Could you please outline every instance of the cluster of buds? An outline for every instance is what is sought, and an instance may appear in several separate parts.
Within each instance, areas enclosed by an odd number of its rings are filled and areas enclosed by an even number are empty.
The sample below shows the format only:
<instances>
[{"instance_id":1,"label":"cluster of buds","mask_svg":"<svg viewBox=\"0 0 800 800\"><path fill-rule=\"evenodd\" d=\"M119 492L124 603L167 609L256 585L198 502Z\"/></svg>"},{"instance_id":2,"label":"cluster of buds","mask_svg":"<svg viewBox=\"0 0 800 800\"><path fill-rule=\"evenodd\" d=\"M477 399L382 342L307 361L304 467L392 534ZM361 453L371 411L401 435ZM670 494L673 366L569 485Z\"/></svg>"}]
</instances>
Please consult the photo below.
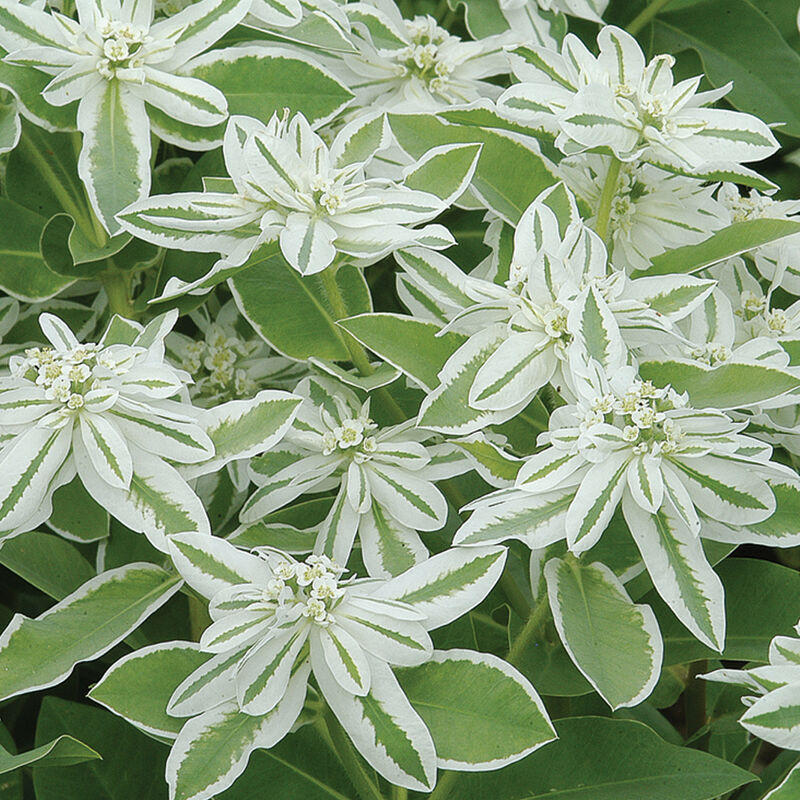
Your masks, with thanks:
<instances>
[{"instance_id":1,"label":"cluster of buds","mask_svg":"<svg viewBox=\"0 0 800 800\"><path fill-rule=\"evenodd\" d=\"M323 436L323 455L330 455L338 450L350 454L357 463L362 463L370 458L371 454L375 452L377 444L375 437L370 434L376 430L377 426L368 416L366 410L362 410L361 414L357 417L344 419L340 425L334 424Z\"/></svg>"},{"instance_id":2,"label":"cluster of buds","mask_svg":"<svg viewBox=\"0 0 800 800\"><path fill-rule=\"evenodd\" d=\"M649 381L635 380L622 395L607 393L593 400L585 413L580 428L586 431L599 424L610 424L621 430L623 440L633 446L636 453L669 454L677 449L681 437L679 425L668 416L668 412L686 405L684 399L669 386L659 390Z\"/></svg>"},{"instance_id":3,"label":"cluster of buds","mask_svg":"<svg viewBox=\"0 0 800 800\"><path fill-rule=\"evenodd\" d=\"M311 555L303 563L291 560L283 554L278 555L273 551L265 551L261 552L257 551L269 564L273 575L264 592L265 599L277 604L276 624L280 624L284 620L295 620L301 615L324 627L331 623L330 612L340 601L344 595L344 589L338 584L344 569L325 555Z\"/></svg>"},{"instance_id":4,"label":"cluster of buds","mask_svg":"<svg viewBox=\"0 0 800 800\"><path fill-rule=\"evenodd\" d=\"M440 48L451 36L448 31L440 27L431 16L418 16L411 20L405 20L406 29L412 44L393 53L394 58L403 70L403 74L413 74L427 81L432 91L439 91L443 89L453 69L442 56Z\"/></svg>"},{"instance_id":5,"label":"cluster of buds","mask_svg":"<svg viewBox=\"0 0 800 800\"><path fill-rule=\"evenodd\" d=\"M132 24L104 18L98 27L98 31L103 38L102 47L102 55L97 65L97 70L103 78L109 80L115 77L117 69L122 69L140 66L135 56L139 51L146 38L146 31Z\"/></svg>"},{"instance_id":6,"label":"cluster of buds","mask_svg":"<svg viewBox=\"0 0 800 800\"><path fill-rule=\"evenodd\" d=\"M86 394L96 388L102 380L125 374L132 364L134 352L131 348L101 348L95 344L89 343L64 351L57 351L48 347L26 349L24 357L15 356L10 359L10 368L12 375L31 381L44 389L46 400L62 402L67 410L77 410L83 407Z\"/></svg>"}]
</instances>

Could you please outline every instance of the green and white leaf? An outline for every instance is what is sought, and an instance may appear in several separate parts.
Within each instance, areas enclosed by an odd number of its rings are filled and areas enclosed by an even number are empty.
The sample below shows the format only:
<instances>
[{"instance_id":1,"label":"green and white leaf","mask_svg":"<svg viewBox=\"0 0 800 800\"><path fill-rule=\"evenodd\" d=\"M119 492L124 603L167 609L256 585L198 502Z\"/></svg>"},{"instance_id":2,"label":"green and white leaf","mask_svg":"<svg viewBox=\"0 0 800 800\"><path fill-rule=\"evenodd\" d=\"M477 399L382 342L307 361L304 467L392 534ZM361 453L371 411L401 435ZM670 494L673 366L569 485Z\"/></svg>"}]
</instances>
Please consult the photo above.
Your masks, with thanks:
<instances>
[{"instance_id":1,"label":"green and white leaf","mask_svg":"<svg viewBox=\"0 0 800 800\"><path fill-rule=\"evenodd\" d=\"M397 670L397 677L406 695L431 732L436 748L438 766L442 769L477 771L498 769L521 759L556 737L543 703L533 687L523 675L503 660L490 654L455 649L434 652L432 659L421 666Z\"/></svg>"},{"instance_id":2,"label":"green and white leaf","mask_svg":"<svg viewBox=\"0 0 800 800\"><path fill-rule=\"evenodd\" d=\"M574 663L612 709L637 706L651 694L660 677L663 655L663 644L655 616L650 606L633 604L620 580L600 561L586 565L573 560L553 558L547 563L544 570L553 617L561 640Z\"/></svg>"},{"instance_id":3,"label":"green and white leaf","mask_svg":"<svg viewBox=\"0 0 800 800\"><path fill-rule=\"evenodd\" d=\"M0 673L0 695L3 699L58 684L70 674L77 663L99 657L137 628L142 621L159 608L180 588L180 578L153 564L135 563L99 574L34 620L17 613L0 637L0 657L5 668Z\"/></svg>"}]
</instances>

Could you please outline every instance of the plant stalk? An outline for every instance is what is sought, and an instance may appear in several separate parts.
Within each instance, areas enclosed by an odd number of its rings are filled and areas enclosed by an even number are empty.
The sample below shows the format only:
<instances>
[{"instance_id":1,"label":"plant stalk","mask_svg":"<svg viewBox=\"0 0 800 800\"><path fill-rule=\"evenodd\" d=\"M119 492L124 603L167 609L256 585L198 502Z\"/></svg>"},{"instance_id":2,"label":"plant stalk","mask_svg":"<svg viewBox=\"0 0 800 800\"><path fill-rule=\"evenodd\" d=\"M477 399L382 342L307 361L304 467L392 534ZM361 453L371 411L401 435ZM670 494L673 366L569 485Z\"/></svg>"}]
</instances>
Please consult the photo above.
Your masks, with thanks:
<instances>
[{"instance_id":1,"label":"plant stalk","mask_svg":"<svg viewBox=\"0 0 800 800\"><path fill-rule=\"evenodd\" d=\"M320 273L324 289L331 306L335 321L346 318L350 315L343 298L336 279L337 266L331 265ZM370 362L365 348L344 330L342 339L350 356L351 361L361 375L365 377L373 374L374 370ZM380 387L375 392L399 424L407 419L406 414L385 387Z\"/></svg>"},{"instance_id":2,"label":"plant stalk","mask_svg":"<svg viewBox=\"0 0 800 800\"><path fill-rule=\"evenodd\" d=\"M318 724L322 729L322 735L327 738L332 744L337 756L343 765L361 800L385 800L382 792L365 767L360 757L336 718L327 706L323 714L318 719Z\"/></svg>"},{"instance_id":3,"label":"plant stalk","mask_svg":"<svg viewBox=\"0 0 800 800\"><path fill-rule=\"evenodd\" d=\"M670 0L654 0L650 4L643 9L627 26L627 31L632 35L636 35L648 24L667 6Z\"/></svg>"},{"instance_id":4,"label":"plant stalk","mask_svg":"<svg viewBox=\"0 0 800 800\"><path fill-rule=\"evenodd\" d=\"M603 187L595 224L595 230L599 237L605 241L607 240L612 205L615 198L619 175L622 163L618 158L612 156L612 160Z\"/></svg>"},{"instance_id":5,"label":"plant stalk","mask_svg":"<svg viewBox=\"0 0 800 800\"><path fill-rule=\"evenodd\" d=\"M112 314L116 314L124 318L135 319L135 314L132 299L130 293L130 275L123 271L111 267L102 273L100 277L109 300L109 308Z\"/></svg>"}]
</instances>

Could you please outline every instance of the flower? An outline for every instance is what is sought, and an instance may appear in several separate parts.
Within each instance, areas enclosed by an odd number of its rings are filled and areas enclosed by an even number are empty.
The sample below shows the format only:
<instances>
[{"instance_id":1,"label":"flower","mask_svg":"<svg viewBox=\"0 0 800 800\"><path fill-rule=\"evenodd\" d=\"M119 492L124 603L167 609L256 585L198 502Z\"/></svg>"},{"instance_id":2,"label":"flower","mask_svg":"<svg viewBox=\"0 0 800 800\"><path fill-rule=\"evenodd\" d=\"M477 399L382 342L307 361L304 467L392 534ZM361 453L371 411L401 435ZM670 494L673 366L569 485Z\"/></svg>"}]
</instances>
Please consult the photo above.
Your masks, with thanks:
<instances>
[{"instance_id":1,"label":"flower","mask_svg":"<svg viewBox=\"0 0 800 800\"><path fill-rule=\"evenodd\" d=\"M129 206L119 217L123 227L141 238L163 246L206 252L220 252L225 257L212 269L217 281L224 279L227 269L244 264L259 245L278 239L281 252L291 266L305 276L327 269L339 253L367 266L400 247L421 243L443 248L453 242L451 235L438 224L415 230L412 226L436 217L446 206L437 196L384 179L365 177L364 170L375 154L348 152L347 147L355 133L367 124L377 123L380 138L383 118L361 120L342 129L329 148L300 113L292 118L273 116L268 126L247 117L234 117L229 121L224 140L225 162L231 178L224 190L156 196ZM211 287L210 275L190 285L171 279L164 296Z\"/></svg>"},{"instance_id":2,"label":"flower","mask_svg":"<svg viewBox=\"0 0 800 800\"><path fill-rule=\"evenodd\" d=\"M145 329L126 321L126 333L133 333L131 344L115 341L113 323L99 343L80 343L63 321L51 314L41 314L40 325L51 346L30 347L23 356L11 356L9 376L0 379L0 425L5 435L0 456L0 529L8 535L31 530L49 517L53 492L78 474L89 494L129 528L144 532L155 546L165 550L166 512L176 515L181 530L209 531L207 516L198 498L173 465L199 464L214 456L214 445L191 407L182 397L190 376L164 362L164 338L178 317L176 310L153 320Z\"/></svg>"},{"instance_id":3,"label":"flower","mask_svg":"<svg viewBox=\"0 0 800 800\"><path fill-rule=\"evenodd\" d=\"M515 60L515 73L522 82L507 89L498 100L498 108L509 116L556 135L556 145L567 155L597 148L609 149L621 161L643 160L669 170L700 175L734 169L744 178L757 178L756 174L741 167L742 163L766 158L778 149L778 143L766 124L750 114L705 107L726 94L730 87L697 94L701 76L674 83L672 74L673 56L660 54L647 63L635 38L615 26L605 26L598 35L599 56L594 56L574 34L565 36L560 55L541 47L523 48Z\"/></svg>"},{"instance_id":4,"label":"flower","mask_svg":"<svg viewBox=\"0 0 800 800\"><path fill-rule=\"evenodd\" d=\"M794 471L770 460L772 447L742 433L748 422L737 422L718 409L695 409L668 385L660 388L640 378L633 367L617 367L608 375L596 363L574 356L571 362L577 401L558 408L550 415L549 430L538 438L544 449L524 460L513 489L487 496L472 504L473 516L455 535L455 544L485 543L517 536L537 550L565 537L570 551L583 554L597 543L621 502L622 513L656 589L683 623L703 642L721 651L724 636L723 587L704 556L699 536L738 543L747 540L748 527L765 521L776 511L775 483L797 483Z\"/></svg>"},{"instance_id":5,"label":"flower","mask_svg":"<svg viewBox=\"0 0 800 800\"><path fill-rule=\"evenodd\" d=\"M255 521L306 493L332 488L338 491L326 519L320 524L315 547L316 553L328 555L341 564L346 563L358 533L365 565L370 575L386 577L402 571L427 558L427 550L416 531L439 530L447 520L447 501L431 480L447 477L467 469L466 462L459 460L453 468L439 467L433 472L432 456L436 451L420 443L434 434L415 429L413 421L380 428L369 416L369 399L362 404L352 391L328 377L312 377L302 380L294 392L305 398L293 428L280 446L251 463L251 479L259 487L246 503L239 518L246 523Z\"/></svg>"},{"instance_id":6,"label":"flower","mask_svg":"<svg viewBox=\"0 0 800 800\"><path fill-rule=\"evenodd\" d=\"M403 19L394 3L374 1L343 6L352 24L352 42L358 52L354 55L344 54L340 63L331 66L356 94L355 108L390 111L394 113L429 111L453 105L469 103L484 97L497 98L501 88L483 79L493 76L508 73L509 65L503 49L505 38L492 36L476 41L464 41L438 25L434 17L417 15L412 19Z\"/></svg>"},{"instance_id":7,"label":"flower","mask_svg":"<svg viewBox=\"0 0 800 800\"><path fill-rule=\"evenodd\" d=\"M177 332L170 333L166 340L167 352L180 367L193 377L194 382L188 390L193 403L203 407L212 407L222 402L253 397L262 388L292 389L308 370L304 365L274 353L263 340L253 335L252 329L245 325L233 301L229 299L210 319L208 314L197 312L191 315L201 332L203 338L194 339Z\"/></svg>"},{"instance_id":8,"label":"flower","mask_svg":"<svg viewBox=\"0 0 800 800\"><path fill-rule=\"evenodd\" d=\"M43 90L43 98L56 107L78 102L77 124L84 137L78 167L93 209L108 232L114 234L121 229L114 215L131 202L146 196L150 187L150 122L147 106L160 110L181 123L206 127L218 124L227 118L227 102L221 91L205 82L179 73L182 68L243 18L250 4L244 0L202 0L168 18L153 22L153 0L121 3L103 0L93 3L77 1L77 20L9 0L0 3L0 45L10 53L5 59L14 64L31 66L54 77ZM115 153L115 179L108 180L109 152Z\"/></svg>"},{"instance_id":9,"label":"flower","mask_svg":"<svg viewBox=\"0 0 800 800\"><path fill-rule=\"evenodd\" d=\"M176 566L189 585L209 599L210 624L201 637L200 650L214 655L175 688L166 710L175 717L195 717L183 727L168 761L167 773L179 773L181 760L195 738L219 724L220 716L234 712L262 718L260 740L276 743L288 733L302 710L311 672L319 691L361 754L379 773L397 785L429 792L436 780L436 751L430 732L405 695L391 668L427 663L435 655L428 631L444 625L471 609L486 596L500 576L506 558L503 547L448 550L390 580L343 578L344 568L322 554L299 562L282 552L262 547L245 553L222 539L186 534L171 538L171 552ZM514 761L541 744L539 740L514 757Z\"/></svg>"},{"instance_id":10,"label":"flower","mask_svg":"<svg viewBox=\"0 0 800 800\"><path fill-rule=\"evenodd\" d=\"M689 313L711 290L713 282L676 276L632 280L609 264L603 241L581 221L574 198L562 184L543 191L522 215L514 236L514 248L505 285L462 274L458 268L441 256L425 257L412 249L399 257L409 277L430 286L426 272L439 272L436 292L449 282L451 300L460 300L461 309L441 331L454 329L470 337L450 358L439 375L440 385L422 402L419 424L449 433L471 432L490 422L501 422L516 415L548 381L560 386L570 381L563 368L576 341L605 363L612 363L649 337L653 331L670 336L673 321ZM682 305L660 311L654 298L682 292Z\"/></svg>"}]
</instances>

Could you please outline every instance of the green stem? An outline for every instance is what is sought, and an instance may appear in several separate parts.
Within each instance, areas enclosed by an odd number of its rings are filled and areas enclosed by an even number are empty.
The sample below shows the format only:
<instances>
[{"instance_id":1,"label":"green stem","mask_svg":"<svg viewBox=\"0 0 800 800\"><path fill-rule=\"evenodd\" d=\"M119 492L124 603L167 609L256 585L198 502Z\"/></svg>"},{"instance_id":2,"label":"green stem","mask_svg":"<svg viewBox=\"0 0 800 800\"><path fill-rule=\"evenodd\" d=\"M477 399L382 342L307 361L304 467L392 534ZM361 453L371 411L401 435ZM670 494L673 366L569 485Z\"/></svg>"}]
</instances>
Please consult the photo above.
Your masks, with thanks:
<instances>
[{"instance_id":1,"label":"green stem","mask_svg":"<svg viewBox=\"0 0 800 800\"><path fill-rule=\"evenodd\" d=\"M506 659L512 665L518 665L522 656L532 641L541 635L545 625L550 616L550 609L548 600L545 594L536 605L530 614L523 628L513 642Z\"/></svg>"},{"instance_id":2,"label":"green stem","mask_svg":"<svg viewBox=\"0 0 800 800\"><path fill-rule=\"evenodd\" d=\"M404 787L392 786L392 800L408 800L408 790Z\"/></svg>"},{"instance_id":3,"label":"green stem","mask_svg":"<svg viewBox=\"0 0 800 800\"><path fill-rule=\"evenodd\" d=\"M334 264L320 273L324 289L331 306L336 321L350 316L336 280L336 265ZM370 362L365 348L346 332L342 332L342 338L353 364L360 374L365 377L373 374L374 370ZM398 423L406 420L407 416L391 394L384 388L375 389L375 394L379 396L384 404Z\"/></svg>"},{"instance_id":4,"label":"green stem","mask_svg":"<svg viewBox=\"0 0 800 800\"><path fill-rule=\"evenodd\" d=\"M385 800L383 795L373 776L370 775L369 771L339 723L331 711L326 707L324 714L318 718L317 724L320 728L321 734L330 741L349 778L353 784L361 800Z\"/></svg>"},{"instance_id":5,"label":"green stem","mask_svg":"<svg viewBox=\"0 0 800 800\"><path fill-rule=\"evenodd\" d=\"M524 620L527 620L530 615L531 611L530 603L508 570L502 573L499 583L499 586L506 596L512 609Z\"/></svg>"},{"instance_id":6,"label":"green stem","mask_svg":"<svg viewBox=\"0 0 800 800\"><path fill-rule=\"evenodd\" d=\"M689 671L687 686L684 696L686 712L687 738L691 736L704 727L707 723L706 682L697 676L708 671L708 665L706 659L691 664Z\"/></svg>"},{"instance_id":7,"label":"green stem","mask_svg":"<svg viewBox=\"0 0 800 800\"><path fill-rule=\"evenodd\" d=\"M207 603L197 597L191 596L187 598L189 614L190 634L193 641L199 641L203 632L211 622L208 612Z\"/></svg>"},{"instance_id":8,"label":"green stem","mask_svg":"<svg viewBox=\"0 0 800 800\"><path fill-rule=\"evenodd\" d=\"M655 16L666 7L671 0L655 0L643 9L631 22L627 27L627 31L632 35L636 35L648 24L652 21Z\"/></svg>"},{"instance_id":9,"label":"green stem","mask_svg":"<svg viewBox=\"0 0 800 800\"><path fill-rule=\"evenodd\" d=\"M605 241L608 235L608 230L612 205L616 194L618 179L622 162L613 155L602 191L595 226L596 233Z\"/></svg>"},{"instance_id":10,"label":"green stem","mask_svg":"<svg viewBox=\"0 0 800 800\"><path fill-rule=\"evenodd\" d=\"M100 274L109 302L109 310L113 313L127 319L135 319L135 314L133 304L130 294L130 274L112 267Z\"/></svg>"},{"instance_id":11,"label":"green stem","mask_svg":"<svg viewBox=\"0 0 800 800\"><path fill-rule=\"evenodd\" d=\"M528 618L523 628L512 644L506 659L511 665L517 665L530 643L540 636L550 615L549 603L546 598L537 604ZM453 794L453 789L459 780L462 773L446 771L441 774L434 790L426 800L446 800L451 797L459 797Z\"/></svg>"}]
</instances>

